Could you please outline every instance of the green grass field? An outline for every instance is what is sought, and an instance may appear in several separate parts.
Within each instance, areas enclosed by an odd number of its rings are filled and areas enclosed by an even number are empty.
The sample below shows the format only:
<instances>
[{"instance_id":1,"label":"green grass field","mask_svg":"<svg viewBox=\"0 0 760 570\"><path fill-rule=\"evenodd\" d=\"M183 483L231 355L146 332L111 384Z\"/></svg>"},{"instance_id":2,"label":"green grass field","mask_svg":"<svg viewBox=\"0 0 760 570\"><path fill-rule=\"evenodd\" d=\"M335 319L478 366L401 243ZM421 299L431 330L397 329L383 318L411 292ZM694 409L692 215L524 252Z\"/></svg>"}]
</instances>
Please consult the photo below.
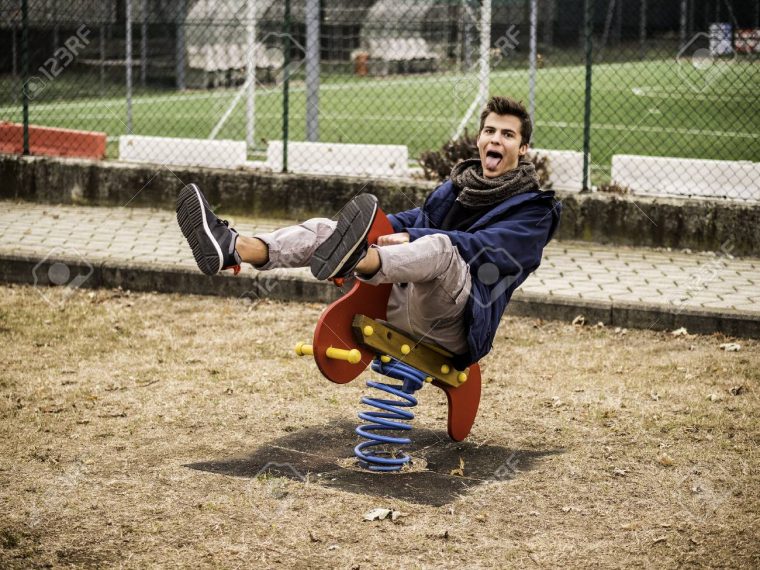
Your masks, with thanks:
<instances>
[{"instance_id":1,"label":"green grass field","mask_svg":"<svg viewBox=\"0 0 760 570\"><path fill-rule=\"evenodd\" d=\"M596 182L604 180L613 153L760 161L760 93L760 62L735 60L715 63L706 69L697 69L689 63L671 59L647 62L599 64L593 68L592 159ZM475 70L470 74L433 74L364 78L322 75L320 94L320 140L329 142L407 144L413 159L422 151L437 148L452 135L475 96L478 82ZM237 89L209 91L145 92L136 95L133 102L133 133L147 135L207 138L235 97ZM542 68L538 71L534 146L540 148L582 150L583 131L584 68L580 66ZM103 131L113 138L126 132L126 104L122 93L112 88L113 97L64 99L61 94L76 93L77 79L63 77L47 87L30 107L30 121L35 124ZM282 138L282 91L280 86L258 86L256 101L256 128L257 150L265 149L264 141ZM528 70L520 69L492 72L490 93L507 94L528 101ZM302 81L291 83L289 128L291 141L305 139L305 95ZM245 139L245 101L243 97L216 138ZM0 119L20 121L19 104L0 106ZM109 156L116 156L116 143L109 145ZM478 128L474 116L469 129Z\"/></svg>"}]
</instances>

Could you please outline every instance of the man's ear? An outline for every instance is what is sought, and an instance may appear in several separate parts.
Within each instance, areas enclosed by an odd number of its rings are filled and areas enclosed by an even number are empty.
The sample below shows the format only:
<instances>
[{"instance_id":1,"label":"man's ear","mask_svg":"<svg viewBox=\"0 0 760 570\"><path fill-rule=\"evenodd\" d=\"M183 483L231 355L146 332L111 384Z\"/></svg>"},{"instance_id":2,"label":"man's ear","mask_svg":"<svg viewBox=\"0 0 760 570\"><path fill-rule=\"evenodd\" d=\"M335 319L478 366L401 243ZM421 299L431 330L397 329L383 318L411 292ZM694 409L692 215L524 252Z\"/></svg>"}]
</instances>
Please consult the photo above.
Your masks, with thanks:
<instances>
[{"instance_id":1,"label":"man's ear","mask_svg":"<svg viewBox=\"0 0 760 570\"><path fill-rule=\"evenodd\" d=\"M519 156L525 156L529 148L529 144L527 143L523 144L519 147Z\"/></svg>"}]
</instances>

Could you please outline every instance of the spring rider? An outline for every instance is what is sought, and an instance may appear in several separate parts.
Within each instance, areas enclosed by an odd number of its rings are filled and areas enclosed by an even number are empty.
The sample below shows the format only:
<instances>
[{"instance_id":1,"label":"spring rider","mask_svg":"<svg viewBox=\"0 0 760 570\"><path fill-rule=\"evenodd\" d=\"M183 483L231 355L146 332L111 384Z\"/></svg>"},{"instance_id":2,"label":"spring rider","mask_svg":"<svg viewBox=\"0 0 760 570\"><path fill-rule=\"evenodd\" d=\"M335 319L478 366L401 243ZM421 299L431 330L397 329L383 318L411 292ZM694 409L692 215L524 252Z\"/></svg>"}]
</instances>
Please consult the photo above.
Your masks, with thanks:
<instances>
[{"instance_id":1,"label":"spring rider","mask_svg":"<svg viewBox=\"0 0 760 570\"><path fill-rule=\"evenodd\" d=\"M319 370L329 380L340 385L355 380L370 364L374 371L402 383L367 382L368 386L399 399L362 397L362 403L378 410L360 412L358 417L366 423L356 428L356 433L366 440L357 445L354 451L360 465L372 471L398 471L411 460L410 456L403 452L394 453L375 448L410 444L412 439L384 434L389 431L409 431L414 414L408 409L418 404L413 394L428 382L446 391L448 404L448 435L455 441L463 441L469 434L477 413L481 390L480 368L476 362L464 370L456 370L452 362L452 354L437 345L413 340L409 334L394 328L384 322L392 284L370 285L357 280L348 292L325 309L319 318L311 345L300 341L294 349L299 356L313 356ZM380 236L394 233L393 227L379 207L368 237L368 243L375 244ZM335 279L335 285L342 286L342 280Z\"/></svg>"}]
</instances>

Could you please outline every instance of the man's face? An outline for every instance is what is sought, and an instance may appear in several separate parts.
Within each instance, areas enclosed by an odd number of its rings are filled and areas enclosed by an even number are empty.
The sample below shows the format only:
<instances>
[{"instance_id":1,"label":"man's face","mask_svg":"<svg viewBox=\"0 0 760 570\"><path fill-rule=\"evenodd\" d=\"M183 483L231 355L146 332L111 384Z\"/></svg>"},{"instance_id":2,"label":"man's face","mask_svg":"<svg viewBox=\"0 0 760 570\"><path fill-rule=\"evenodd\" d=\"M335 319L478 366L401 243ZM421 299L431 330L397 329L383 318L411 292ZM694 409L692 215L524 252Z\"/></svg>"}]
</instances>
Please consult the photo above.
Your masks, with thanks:
<instances>
[{"instance_id":1,"label":"man's face","mask_svg":"<svg viewBox=\"0 0 760 570\"><path fill-rule=\"evenodd\" d=\"M497 177L516 167L520 158L525 155L528 149L528 144L522 144L522 138L520 134L521 122L518 117L510 115L499 115L492 112L487 117L477 139L479 154L484 176L488 178Z\"/></svg>"}]
</instances>

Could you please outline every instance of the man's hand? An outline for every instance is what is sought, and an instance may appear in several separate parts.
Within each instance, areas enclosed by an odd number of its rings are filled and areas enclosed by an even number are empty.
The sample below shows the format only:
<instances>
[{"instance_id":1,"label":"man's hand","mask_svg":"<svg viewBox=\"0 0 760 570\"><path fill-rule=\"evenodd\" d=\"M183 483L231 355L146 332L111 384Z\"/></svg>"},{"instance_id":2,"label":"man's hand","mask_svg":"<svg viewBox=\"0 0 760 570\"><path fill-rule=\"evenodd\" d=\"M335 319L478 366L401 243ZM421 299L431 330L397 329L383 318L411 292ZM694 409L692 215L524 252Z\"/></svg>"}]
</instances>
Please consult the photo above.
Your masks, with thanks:
<instances>
[{"instance_id":1,"label":"man's hand","mask_svg":"<svg viewBox=\"0 0 760 570\"><path fill-rule=\"evenodd\" d=\"M399 232L401 233L396 233L382 236L378 237L377 244L379 246L397 245L398 244L409 243L410 237L407 232Z\"/></svg>"}]
</instances>

